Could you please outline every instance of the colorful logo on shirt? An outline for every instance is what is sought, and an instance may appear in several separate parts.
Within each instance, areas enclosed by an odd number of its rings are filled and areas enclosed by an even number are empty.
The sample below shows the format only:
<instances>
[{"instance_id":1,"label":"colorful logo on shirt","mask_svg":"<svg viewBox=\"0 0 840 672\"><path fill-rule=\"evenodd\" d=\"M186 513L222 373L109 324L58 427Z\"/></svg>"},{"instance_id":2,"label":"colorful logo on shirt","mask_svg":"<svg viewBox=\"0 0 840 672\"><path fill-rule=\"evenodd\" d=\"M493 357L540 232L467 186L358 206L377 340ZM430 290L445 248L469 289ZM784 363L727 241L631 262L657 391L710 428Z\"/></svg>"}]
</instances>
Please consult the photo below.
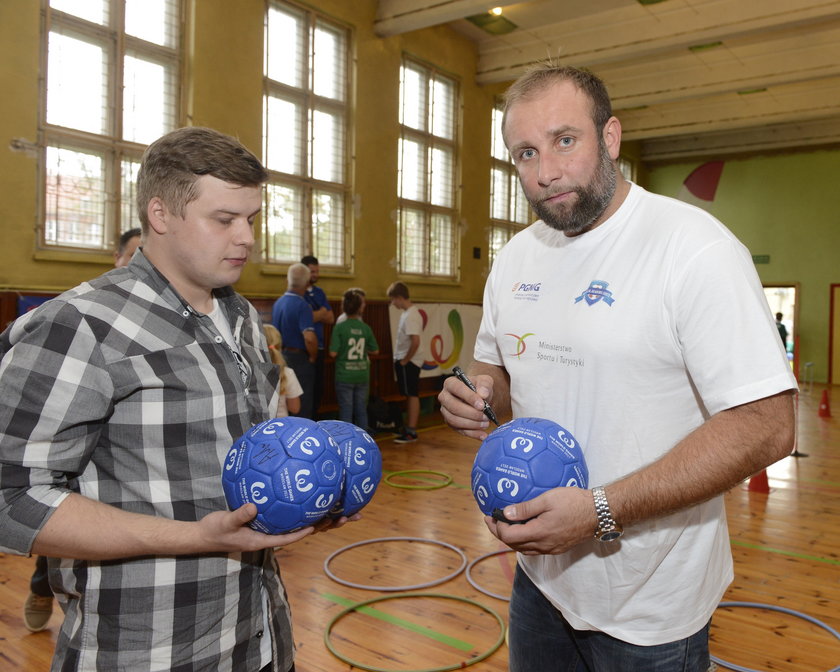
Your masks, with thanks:
<instances>
[{"instance_id":1,"label":"colorful logo on shirt","mask_svg":"<svg viewBox=\"0 0 840 672\"><path fill-rule=\"evenodd\" d=\"M579 296L575 298L575 303L585 300L587 304L591 306L603 300L609 307L613 304L615 300L612 296L612 292L607 289L609 283L604 281L597 280L593 280L585 291Z\"/></svg>"},{"instance_id":2,"label":"colorful logo on shirt","mask_svg":"<svg viewBox=\"0 0 840 672\"><path fill-rule=\"evenodd\" d=\"M511 333L506 333L505 335L516 339L515 353L508 353L519 358L525 353L526 347L525 339L534 334L532 331L521 336Z\"/></svg>"},{"instance_id":3,"label":"colorful logo on shirt","mask_svg":"<svg viewBox=\"0 0 840 672\"><path fill-rule=\"evenodd\" d=\"M452 334L452 349L448 357L443 353L443 346L444 340L442 335L436 333L430 340L430 348L432 360L425 360L421 368L426 371L440 367L448 370L458 362L464 342L464 330L460 314L455 308L448 313L447 322ZM422 326L424 331L428 322L428 316L423 308L419 309L422 319Z\"/></svg>"}]
</instances>

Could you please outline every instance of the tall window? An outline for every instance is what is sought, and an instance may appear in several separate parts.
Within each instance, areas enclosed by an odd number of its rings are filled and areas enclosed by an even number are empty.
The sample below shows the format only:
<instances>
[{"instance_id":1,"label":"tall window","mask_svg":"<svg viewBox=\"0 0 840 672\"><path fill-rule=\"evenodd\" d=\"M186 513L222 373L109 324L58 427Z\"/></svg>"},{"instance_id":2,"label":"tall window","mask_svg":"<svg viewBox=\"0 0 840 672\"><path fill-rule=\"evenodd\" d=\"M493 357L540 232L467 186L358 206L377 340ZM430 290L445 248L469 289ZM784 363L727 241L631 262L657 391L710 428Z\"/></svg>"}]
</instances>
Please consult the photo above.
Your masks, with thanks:
<instances>
[{"instance_id":1,"label":"tall window","mask_svg":"<svg viewBox=\"0 0 840 672\"><path fill-rule=\"evenodd\" d=\"M265 38L264 92L264 161L271 174L265 191L264 252L266 263L286 263L298 261L304 254L313 253L322 265L346 266L348 203L350 189L347 165L348 147L350 73L349 68L350 31L313 12L281 2L270 2L267 12Z\"/></svg>"},{"instance_id":2,"label":"tall window","mask_svg":"<svg viewBox=\"0 0 840 672\"><path fill-rule=\"evenodd\" d=\"M529 206L521 187L513 161L504 143L502 132L502 120L503 104L498 101L492 112L491 151L490 225L488 246L491 265L500 249L507 243L514 234L530 222Z\"/></svg>"},{"instance_id":3,"label":"tall window","mask_svg":"<svg viewBox=\"0 0 840 672\"><path fill-rule=\"evenodd\" d=\"M44 80L44 107L41 126L45 145L42 158L43 220L40 243L47 247L112 250L121 232L139 225L134 199L139 160L146 145L177 126L179 89L180 0L45 0L46 76Z\"/></svg>"},{"instance_id":4,"label":"tall window","mask_svg":"<svg viewBox=\"0 0 840 672\"><path fill-rule=\"evenodd\" d=\"M459 242L456 232L456 160L458 87L456 81L423 64L404 57L400 74L400 130L398 166L398 269L401 273L453 278L457 275L458 246Z\"/></svg>"}]
</instances>

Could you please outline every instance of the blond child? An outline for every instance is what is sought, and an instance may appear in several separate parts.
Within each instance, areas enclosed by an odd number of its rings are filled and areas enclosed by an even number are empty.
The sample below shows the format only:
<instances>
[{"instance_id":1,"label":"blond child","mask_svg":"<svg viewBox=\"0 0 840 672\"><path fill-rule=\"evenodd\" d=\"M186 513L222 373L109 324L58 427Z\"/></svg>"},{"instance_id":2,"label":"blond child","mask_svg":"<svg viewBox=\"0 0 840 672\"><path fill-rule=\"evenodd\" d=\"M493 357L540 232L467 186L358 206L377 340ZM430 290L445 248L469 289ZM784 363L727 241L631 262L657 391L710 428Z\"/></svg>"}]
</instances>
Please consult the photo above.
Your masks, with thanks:
<instances>
[{"instance_id":1,"label":"blond child","mask_svg":"<svg viewBox=\"0 0 840 672\"><path fill-rule=\"evenodd\" d=\"M280 332L272 325L264 323L263 328L272 361L279 367L280 375L280 380L278 388L279 399L275 417L285 417L291 414L299 413L301 406L300 396L304 393L302 388L293 369L287 366L282 354L282 340Z\"/></svg>"}]
</instances>

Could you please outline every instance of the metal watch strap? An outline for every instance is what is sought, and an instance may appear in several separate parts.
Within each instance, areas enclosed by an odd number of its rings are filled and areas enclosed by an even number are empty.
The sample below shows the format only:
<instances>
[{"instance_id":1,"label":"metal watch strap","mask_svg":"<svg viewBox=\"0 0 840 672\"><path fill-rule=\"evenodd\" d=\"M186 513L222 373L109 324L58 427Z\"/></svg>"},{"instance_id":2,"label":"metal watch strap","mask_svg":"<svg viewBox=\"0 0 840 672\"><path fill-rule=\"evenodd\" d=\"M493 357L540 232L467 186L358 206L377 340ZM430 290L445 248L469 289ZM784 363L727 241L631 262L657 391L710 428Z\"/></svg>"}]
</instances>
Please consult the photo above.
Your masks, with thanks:
<instances>
[{"instance_id":1,"label":"metal watch strap","mask_svg":"<svg viewBox=\"0 0 840 672\"><path fill-rule=\"evenodd\" d=\"M600 486L592 488L592 492L598 521L598 526L594 534L595 538L601 541L611 541L620 537L623 532L621 526L617 524L612 515L604 488Z\"/></svg>"}]
</instances>

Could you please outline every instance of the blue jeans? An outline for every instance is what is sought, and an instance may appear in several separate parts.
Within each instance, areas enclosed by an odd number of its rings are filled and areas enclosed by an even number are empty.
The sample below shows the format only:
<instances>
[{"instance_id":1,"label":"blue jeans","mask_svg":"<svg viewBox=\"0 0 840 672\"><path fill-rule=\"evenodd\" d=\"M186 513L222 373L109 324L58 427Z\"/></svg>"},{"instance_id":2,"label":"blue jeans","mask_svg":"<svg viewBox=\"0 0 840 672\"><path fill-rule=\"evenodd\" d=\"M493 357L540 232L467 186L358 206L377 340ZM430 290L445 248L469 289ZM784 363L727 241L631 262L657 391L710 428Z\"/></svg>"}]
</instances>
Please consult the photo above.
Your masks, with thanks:
<instances>
[{"instance_id":1,"label":"blue jeans","mask_svg":"<svg viewBox=\"0 0 840 672\"><path fill-rule=\"evenodd\" d=\"M353 423L365 430L368 430L367 406L369 383L346 383L336 381L335 386L336 396L339 408L339 419L343 421Z\"/></svg>"},{"instance_id":2,"label":"blue jeans","mask_svg":"<svg viewBox=\"0 0 840 672\"><path fill-rule=\"evenodd\" d=\"M521 569L517 566L509 612L509 672L707 672L710 662L708 646L709 624L695 634L683 640L655 646L640 646L621 641L602 632L573 630L555 607L547 600ZM596 585L589 590L599 590Z\"/></svg>"}]
</instances>

